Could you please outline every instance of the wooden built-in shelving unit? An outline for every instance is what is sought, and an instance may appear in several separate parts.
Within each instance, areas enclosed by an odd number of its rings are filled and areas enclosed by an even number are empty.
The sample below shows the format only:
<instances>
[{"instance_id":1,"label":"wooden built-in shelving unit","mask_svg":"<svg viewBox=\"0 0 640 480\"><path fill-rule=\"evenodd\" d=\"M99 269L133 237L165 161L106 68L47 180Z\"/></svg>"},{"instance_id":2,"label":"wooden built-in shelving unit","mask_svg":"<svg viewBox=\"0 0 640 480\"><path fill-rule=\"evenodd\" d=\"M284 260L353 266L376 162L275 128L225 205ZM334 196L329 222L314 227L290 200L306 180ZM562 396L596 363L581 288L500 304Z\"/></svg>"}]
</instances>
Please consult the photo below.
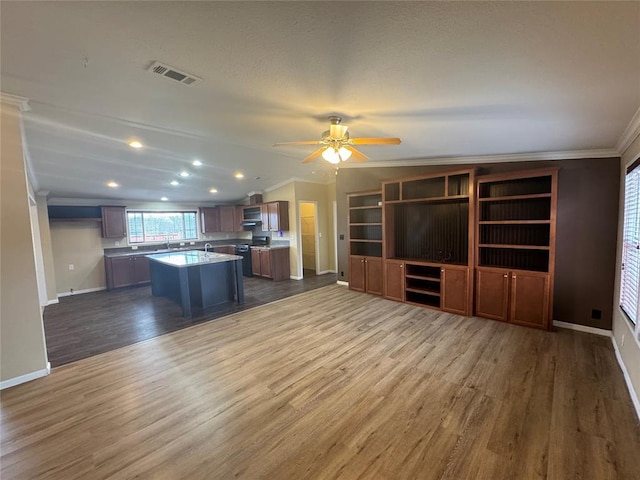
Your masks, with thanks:
<instances>
[{"instance_id":1,"label":"wooden built-in shelving unit","mask_svg":"<svg viewBox=\"0 0 640 480\"><path fill-rule=\"evenodd\" d=\"M481 177L478 181L477 197L478 219L476 229L477 244L476 261L476 315L545 329L549 329L552 310L553 275L555 255L555 227L557 196L557 169L511 173Z\"/></svg>"},{"instance_id":2,"label":"wooden built-in shelving unit","mask_svg":"<svg viewBox=\"0 0 640 480\"><path fill-rule=\"evenodd\" d=\"M351 289L381 295L382 291L382 257L383 245L382 192L378 190L353 193L348 195L349 229L349 284Z\"/></svg>"}]
</instances>

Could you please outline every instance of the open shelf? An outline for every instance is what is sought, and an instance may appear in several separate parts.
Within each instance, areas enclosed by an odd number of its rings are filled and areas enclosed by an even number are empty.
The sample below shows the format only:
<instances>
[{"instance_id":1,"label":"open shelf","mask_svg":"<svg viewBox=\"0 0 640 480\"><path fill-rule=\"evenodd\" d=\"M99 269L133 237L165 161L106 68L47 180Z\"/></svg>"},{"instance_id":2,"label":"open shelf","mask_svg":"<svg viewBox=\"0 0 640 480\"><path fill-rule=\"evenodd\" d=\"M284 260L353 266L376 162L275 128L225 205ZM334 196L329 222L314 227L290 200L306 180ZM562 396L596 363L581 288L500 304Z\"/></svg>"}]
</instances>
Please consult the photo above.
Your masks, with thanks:
<instances>
[{"instance_id":1,"label":"open shelf","mask_svg":"<svg viewBox=\"0 0 640 480\"><path fill-rule=\"evenodd\" d=\"M382 241L382 224L351 224L349 228L350 238L352 240L363 240L378 241Z\"/></svg>"},{"instance_id":2,"label":"open shelf","mask_svg":"<svg viewBox=\"0 0 640 480\"><path fill-rule=\"evenodd\" d=\"M521 246L527 246L531 248L540 247L548 247L550 243L550 224L546 222L541 224L532 223L520 224L505 223L497 224L481 224L479 228L479 236L478 241L481 246L486 246L490 244Z\"/></svg>"},{"instance_id":3,"label":"open shelf","mask_svg":"<svg viewBox=\"0 0 640 480\"><path fill-rule=\"evenodd\" d=\"M373 192L366 192L350 194L348 198L349 198L349 208L362 208L375 207L380 206L382 200L381 196L381 192L377 191Z\"/></svg>"},{"instance_id":4,"label":"open shelf","mask_svg":"<svg viewBox=\"0 0 640 480\"><path fill-rule=\"evenodd\" d=\"M546 197L522 198L485 202L481 202L479 206L479 221L489 221L493 222L500 221L535 221L540 220L549 221L551 217L551 196L544 196Z\"/></svg>"},{"instance_id":5,"label":"open shelf","mask_svg":"<svg viewBox=\"0 0 640 480\"><path fill-rule=\"evenodd\" d=\"M544 249L518 248L506 248L497 245L491 246L486 246L480 245L478 263L479 266L543 272L547 272L549 268L549 258L550 250L548 247Z\"/></svg>"},{"instance_id":6,"label":"open shelf","mask_svg":"<svg viewBox=\"0 0 640 480\"><path fill-rule=\"evenodd\" d=\"M512 178L503 180L479 183L479 193L480 201L488 198L497 199L501 198L524 197L532 198L536 196L551 196L552 186L552 175L543 175L521 178Z\"/></svg>"},{"instance_id":7,"label":"open shelf","mask_svg":"<svg viewBox=\"0 0 640 480\"><path fill-rule=\"evenodd\" d=\"M440 296L416 291L409 290L405 290L405 301L408 303L420 306L428 306L438 308L440 308Z\"/></svg>"}]
</instances>

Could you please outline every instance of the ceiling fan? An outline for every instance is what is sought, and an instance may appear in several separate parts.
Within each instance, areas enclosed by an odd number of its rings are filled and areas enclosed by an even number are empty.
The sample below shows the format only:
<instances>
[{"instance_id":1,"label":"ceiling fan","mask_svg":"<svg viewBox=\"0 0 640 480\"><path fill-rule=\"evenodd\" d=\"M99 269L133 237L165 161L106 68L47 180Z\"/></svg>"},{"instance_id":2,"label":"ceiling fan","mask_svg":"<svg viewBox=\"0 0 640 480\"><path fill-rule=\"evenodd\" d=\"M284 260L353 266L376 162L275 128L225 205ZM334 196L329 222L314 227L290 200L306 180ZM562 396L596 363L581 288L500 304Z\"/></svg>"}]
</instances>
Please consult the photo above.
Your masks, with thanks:
<instances>
[{"instance_id":1,"label":"ceiling fan","mask_svg":"<svg viewBox=\"0 0 640 480\"><path fill-rule=\"evenodd\" d=\"M302 161L302 163L309 163L317 157L321 155L326 161L333 164L337 164L350 158L358 162L362 162L367 161L368 157L355 148L354 145L396 145L401 143L400 138L393 137L377 138L350 138L347 126L341 124L342 118L338 116L329 116L330 129L322 133L321 139L316 141L306 141L296 142L276 143L272 146L313 145L320 145L320 147Z\"/></svg>"}]
</instances>

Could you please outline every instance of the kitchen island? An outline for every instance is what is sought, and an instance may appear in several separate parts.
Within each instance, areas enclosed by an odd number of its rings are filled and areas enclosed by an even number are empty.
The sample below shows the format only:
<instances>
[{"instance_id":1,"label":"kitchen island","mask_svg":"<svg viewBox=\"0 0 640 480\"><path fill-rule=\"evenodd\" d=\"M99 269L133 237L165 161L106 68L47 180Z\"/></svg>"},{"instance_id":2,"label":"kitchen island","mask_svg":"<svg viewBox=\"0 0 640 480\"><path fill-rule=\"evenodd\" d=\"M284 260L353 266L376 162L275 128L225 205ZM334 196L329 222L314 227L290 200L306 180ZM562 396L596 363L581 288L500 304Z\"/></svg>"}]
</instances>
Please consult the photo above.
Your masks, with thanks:
<instances>
[{"instance_id":1,"label":"kitchen island","mask_svg":"<svg viewBox=\"0 0 640 480\"><path fill-rule=\"evenodd\" d=\"M203 310L220 305L235 302L244 303L244 291L242 271L242 256L190 250L149 255L152 293L155 296L163 296L171 299L182 306L183 317L191 317L193 309Z\"/></svg>"}]
</instances>

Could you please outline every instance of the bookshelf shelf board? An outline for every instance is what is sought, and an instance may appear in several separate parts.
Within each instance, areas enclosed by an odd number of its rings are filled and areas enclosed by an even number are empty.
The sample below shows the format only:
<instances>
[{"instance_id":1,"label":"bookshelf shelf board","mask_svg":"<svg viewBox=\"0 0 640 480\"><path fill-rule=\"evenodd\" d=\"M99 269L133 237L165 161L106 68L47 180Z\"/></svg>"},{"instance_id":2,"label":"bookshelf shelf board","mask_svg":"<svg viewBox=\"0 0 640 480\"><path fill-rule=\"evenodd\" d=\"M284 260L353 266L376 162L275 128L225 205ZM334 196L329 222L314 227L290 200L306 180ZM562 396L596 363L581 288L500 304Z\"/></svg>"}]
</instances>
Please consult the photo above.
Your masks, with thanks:
<instances>
[{"instance_id":1,"label":"bookshelf shelf board","mask_svg":"<svg viewBox=\"0 0 640 480\"><path fill-rule=\"evenodd\" d=\"M515 195L510 196L492 197L484 197L477 199L481 202L492 202L507 201L529 199L545 198L549 198L553 195L550 193L543 193L539 194Z\"/></svg>"},{"instance_id":2,"label":"bookshelf shelf board","mask_svg":"<svg viewBox=\"0 0 640 480\"><path fill-rule=\"evenodd\" d=\"M479 244L478 246L481 248L499 248L510 249L531 250L550 250L549 246L525 245L503 244Z\"/></svg>"}]
</instances>

